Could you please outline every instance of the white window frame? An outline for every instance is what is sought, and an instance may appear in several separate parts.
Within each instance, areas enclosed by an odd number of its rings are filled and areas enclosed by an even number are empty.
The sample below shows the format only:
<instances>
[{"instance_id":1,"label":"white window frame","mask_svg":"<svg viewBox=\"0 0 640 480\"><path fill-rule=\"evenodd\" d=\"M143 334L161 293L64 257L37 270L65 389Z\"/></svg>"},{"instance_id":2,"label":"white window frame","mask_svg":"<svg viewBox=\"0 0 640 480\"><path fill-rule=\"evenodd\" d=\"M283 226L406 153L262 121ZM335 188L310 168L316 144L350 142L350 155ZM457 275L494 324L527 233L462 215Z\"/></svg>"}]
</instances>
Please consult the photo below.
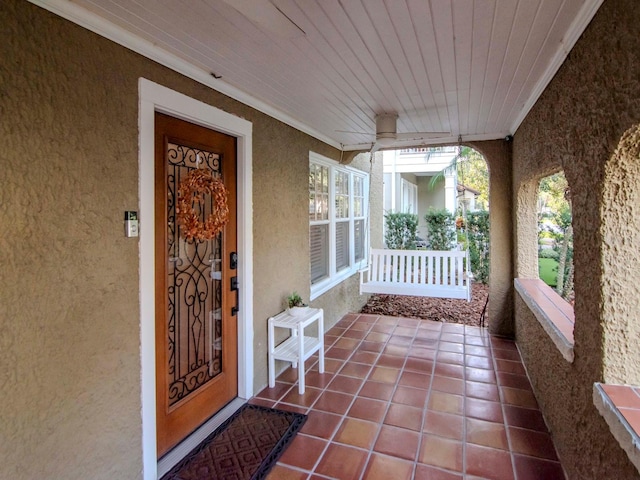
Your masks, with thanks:
<instances>
[{"instance_id":1,"label":"white window frame","mask_svg":"<svg viewBox=\"0 0 640 480\"><path fill-rule=\"evenodd\" d=\"M368 223L369 177L368 173L351 167L345 166L314 152L309 153L309 165L315 164L329 168L329 200L328 204L329 230L329 275L310 286L310 300L317 298L348 278L365 266L368 255ZM349 266L338 271L336 269L336 244L335 189L335 178L337 172L349 173L349 179ZM354 179L355 175L363 178L364 197L363 210L364 216L354 216ZM364 237L364 255L361 261L355 262L355 220L365 220ZM309 226L327 224L327 220L309 220Z\"/></svg>"}]
</instances>

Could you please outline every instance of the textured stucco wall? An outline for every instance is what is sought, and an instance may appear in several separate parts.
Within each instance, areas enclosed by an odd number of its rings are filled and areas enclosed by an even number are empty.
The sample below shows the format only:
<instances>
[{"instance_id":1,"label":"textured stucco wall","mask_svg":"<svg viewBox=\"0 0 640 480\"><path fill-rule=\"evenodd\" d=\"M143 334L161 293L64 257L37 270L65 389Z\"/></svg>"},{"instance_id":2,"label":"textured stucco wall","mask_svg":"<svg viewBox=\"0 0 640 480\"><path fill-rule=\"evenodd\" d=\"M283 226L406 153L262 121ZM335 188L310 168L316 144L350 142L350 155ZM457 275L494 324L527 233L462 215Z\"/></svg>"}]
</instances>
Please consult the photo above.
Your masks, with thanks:
<instances>
[{"instance_id":1,"label":"textured stucco wall","mask_svg":"<svg viewBox=\"0 0 640 480\"><path fill-rule=\"evenodd\" d=\"M370 242L372 248L383 248L384 209L383 206L383 192L384 188L383 177L383 169L382 152L377 152L374 156L374 162L372 167L369 162L369 156L365 154L357 156L352 166L359 168L370 173L370 227Z\"/></svg>"},{"instance_id":2,"label":"textured stucco wall","mask_svg":"<svg viewBox=\"0 0 640 480\"><path fill-rule=\"evenodd\" d=\"M0 412L0 478L49 478L71 479L138 478L142 476L138 241L123 236L123 210L138 210L138 77L145 78L249 120L253 123L254 286L255 386L266 385L266 319L281 310L283 295L295 288L304 294L309 284L308 239L308 154L311 150L338 161L340 152L236 101L161 66L23 0L0 1L0 23L4 28L0 49L0 133L3 140L0 175L0 247L0 298L2 327L0 331L0 380L3 396ZM353 279L323 296L318 303L330 306L329 323L364 302L357 294L357 282ZM371 211L381 212L381 166L374 192L380 195Z\"/></svg>"},{"instance_id":3,"label":"textured stucco wall","mask_svg":"<svg viewBox=\"0 0 640 480\"><path fill-rule=\"evenodd\" d=\"M0 287L1 322L0 359L3 397L0 412L0 478L135 478L141 475L140 385L138 282L138 242L123 236L123 210L138 210L137 111L137 78L126 73L136 59L134 55L118 55L108 41L95 42L95 37L25 2L8 1L0 4L0 23L4 28L0 47L0 135L3 140L0 175L1 266ZM95 61L97 56L104 57L106 68Z\"/></svg>"},{"instance_id":4,"label":"textured stucco wall","mask_svg":"<svg viewBox=\"0 0 640 480\"><path fill-rule=\"evenodd\" d=\"M570 480L622 479L629 480L639 478L638 474L626 455L612 436L605 421L594 408L592 396L587 393L592 384L590 381L580 382L576 375L575 364L581 360L577 357L573 364L566 361L558 350L551 342L547 334L523 300L516 292L515 310L517 335L517 341L528 373L533 383L537 400L552 434L561 461Z\"/></svg>"},{"instance_id":5,"label":"textured stucco wall","mask_svg":"<svg viewBox=\"0 0 640 480\"><path fill-rule=\"evenodd\" d=\"M627 262L637 262L637 234L624 227L639 210L635 195L628 191L637 181L638 157L616 160L614 152L624 132L640 122L640 37L636 29L640 21L640 9L636 0L609 0L604 3L562 67L513 137L513 200L518 218L530 211L531 183L553 171L564 170L572 192L575 280L575 362L566 365L552 343L520 300L516 299L516 337L540 404L553 434L561 459L571 479L640 478L638 473L615 442L592 403L592 382L609 380L637 382L637 333L638 318L636 282L625 267ZM519 222L514 239L519 249L516 258L519 274L532 274L529 257L535 255L536 245L524 239L531 227ZM635 342L635 352L628 346Z\"/></svg>"},{"instance_id":6,"label":"textured stucco wall","mask_svg":"<svg viewBox=\"0 0 640 480\"><path fill-rule=\"evenodd\" d=\"M537 206L539 186L539 179L535 178L522 183L514 194L514 217L513 224L515 228L514 253L515 254L514 265L515 277L522 278L538 278L538 231Z\"/></svg>"}]
</instances>

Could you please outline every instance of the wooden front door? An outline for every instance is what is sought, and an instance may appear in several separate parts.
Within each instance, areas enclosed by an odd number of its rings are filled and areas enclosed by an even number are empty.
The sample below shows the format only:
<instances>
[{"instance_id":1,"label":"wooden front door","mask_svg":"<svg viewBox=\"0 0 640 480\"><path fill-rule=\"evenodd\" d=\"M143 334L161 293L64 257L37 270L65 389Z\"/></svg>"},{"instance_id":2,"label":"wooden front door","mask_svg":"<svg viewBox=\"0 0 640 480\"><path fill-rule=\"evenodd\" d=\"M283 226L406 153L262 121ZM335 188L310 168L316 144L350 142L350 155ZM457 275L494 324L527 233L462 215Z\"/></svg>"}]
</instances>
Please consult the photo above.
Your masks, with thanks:
<instances>
[{"instance_id":1,"label":"wooden front door","mask_svg":"<svg viewBox=\"0 0 640 480\"><path fill-rule=\"evenodd\" d=\"M236 138L162 114L155 114L155 252L157 451L159 458L181 441L237 395L237 323L235 313L238 292L232 290L232 279L236 274ZM228 222L221 233L209 240L193 239L178 219L178 192L185 179L196 169L204 169L222 181L227 190ZM204 223L216 209L215 195L203 194L201 199L189 203L199 220Z\"/></svg>"}]
</instances>

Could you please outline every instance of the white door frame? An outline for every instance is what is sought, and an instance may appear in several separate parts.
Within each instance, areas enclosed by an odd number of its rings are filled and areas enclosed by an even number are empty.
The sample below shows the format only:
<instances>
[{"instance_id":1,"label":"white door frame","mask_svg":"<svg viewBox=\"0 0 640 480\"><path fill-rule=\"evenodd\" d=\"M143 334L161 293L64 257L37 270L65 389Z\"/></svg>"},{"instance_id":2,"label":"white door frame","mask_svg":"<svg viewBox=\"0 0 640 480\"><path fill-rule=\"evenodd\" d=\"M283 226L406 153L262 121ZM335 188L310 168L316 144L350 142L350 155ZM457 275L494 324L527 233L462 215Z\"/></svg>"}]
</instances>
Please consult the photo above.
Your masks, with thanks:
<instances>
[{"instance_id":1,"label":"white door frame","mask_svg":"<svg viewBox=\"0 0 640 480\"><path fill-rule=\"evenodd\" d=\"M253 284L252 191L252 123L226 112L140 77L139 82L139 203L140 220L139 265L141 354L142 449L143 480L156 480L158 472L156 445L155 333L154 207L154 113L161 112L236 137L237 141L237 233L239 259L238 274L240 285L240 310L238 314L238 396L246 400L253 395Z\"/></svg>"}]
</instances>

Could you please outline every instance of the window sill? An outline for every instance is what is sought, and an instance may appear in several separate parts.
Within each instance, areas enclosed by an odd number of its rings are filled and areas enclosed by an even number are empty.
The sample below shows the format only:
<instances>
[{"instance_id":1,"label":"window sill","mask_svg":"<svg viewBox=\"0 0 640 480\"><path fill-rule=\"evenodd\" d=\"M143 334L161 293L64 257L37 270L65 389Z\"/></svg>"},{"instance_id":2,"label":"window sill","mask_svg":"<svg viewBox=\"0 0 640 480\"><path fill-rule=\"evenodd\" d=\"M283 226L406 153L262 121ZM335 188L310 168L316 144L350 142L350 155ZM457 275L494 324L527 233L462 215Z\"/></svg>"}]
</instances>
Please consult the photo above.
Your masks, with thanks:
<instances>
[{"instance_id":1,"label":"window sill","mask_svg":"<svg viewBox=\"0 0 640 480\"><path fill-rule=\"evenodd\" d=\"M574 338L573 333L575 320L573 308L552 289L540 279L532 279L516 278L514 282L515 288L554 343L562 355L568 362L572 363L574 359Z\"/></svg>"},{"instance_id":2,"label":"window sill","mask_svg":"<svg viewBox=\"0 0 640 480\"><path fill-rule=\"evenodd\" d=\"M311 285L310 294L310 301L312 301L346 280L358 272L361 267L359 263L357 265L343 270L331 278L327 278L315 284Z\"/></svg>"},{"instance_id":3,"label":"window sill","mask_svg":"<svg viewBox=\"0 0 640 480\"><path fill-rule=\"evenodd\" d=\"M608 425L614 437L625 451L633 464L640 472L640 388L627 385L609 385L595 382L593 390L593 398L594 404Z\"/></svg>"}]
</instances>

